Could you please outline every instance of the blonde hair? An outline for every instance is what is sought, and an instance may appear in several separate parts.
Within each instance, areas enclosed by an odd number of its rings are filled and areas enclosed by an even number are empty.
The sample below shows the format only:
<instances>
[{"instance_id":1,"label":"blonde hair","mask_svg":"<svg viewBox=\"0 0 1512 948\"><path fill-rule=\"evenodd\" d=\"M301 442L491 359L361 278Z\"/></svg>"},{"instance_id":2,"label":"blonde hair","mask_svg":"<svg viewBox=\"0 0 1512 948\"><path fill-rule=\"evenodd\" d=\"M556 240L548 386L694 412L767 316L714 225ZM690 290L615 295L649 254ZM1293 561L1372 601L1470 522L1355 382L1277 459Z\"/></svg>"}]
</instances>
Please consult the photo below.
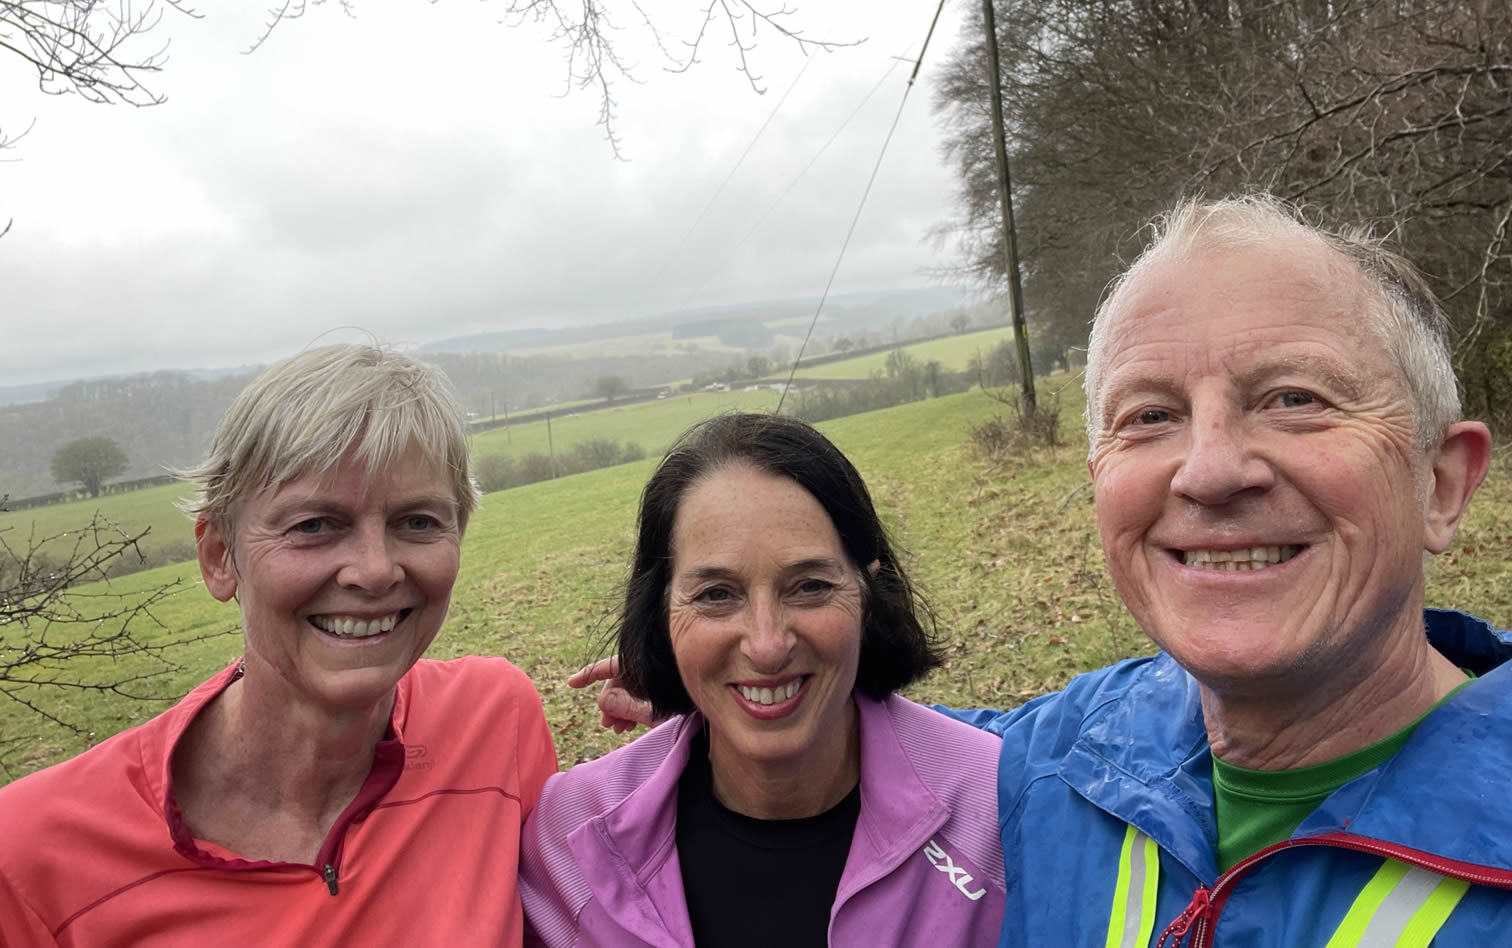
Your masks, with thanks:
<instances>
[{"instance_id":1,"label":"blonde hair","mask_svg":"<svg viewBox=\"0 0 1512 948\"><path fill-rule=\"evenodd\" d=\"M456 398L439 369L397 352L371 345L339 344L309 349L268 368L239 394L217 427L208 456L199 465L175 473L197 489L181 508L192 517L210 519L233 535L236 503L258 490L278 487L301 476L330 472L349 454L362 462L368 479L403 458L413 443L428 461L448 474L456 501L459 527L464 527L479 498L471 476L465 428Z\"/></svg>"},{"instance_id":2,"label":"blonde hair","mask_svg":"<svg viewBox=\"0 0 1512 948\"><path fill-rule=\"evenodd\" d=\"M1134 278L1157 263L1182 259L1204 250L1223 250L1259 246L1285 238L1314 241L1343 255L1365 279L1371 297L1364 315L1399 368L1410 392L1418 444L1425 449L1435 444L1449 425L1461 417L1461 404L1448 341L1448 318L1417 267L1360 227L1335 233L1307 225L1293 206L1265 192L1216 201L1186 200L1154 223L1152 240L1132 265L1109 288L1095 314L1089 339L1084 383L1087 394L1086 425L1089 442L1095 443L1101 422L1100 371L1108 341L1108 328Z\"/></svg>"}]
</instances>

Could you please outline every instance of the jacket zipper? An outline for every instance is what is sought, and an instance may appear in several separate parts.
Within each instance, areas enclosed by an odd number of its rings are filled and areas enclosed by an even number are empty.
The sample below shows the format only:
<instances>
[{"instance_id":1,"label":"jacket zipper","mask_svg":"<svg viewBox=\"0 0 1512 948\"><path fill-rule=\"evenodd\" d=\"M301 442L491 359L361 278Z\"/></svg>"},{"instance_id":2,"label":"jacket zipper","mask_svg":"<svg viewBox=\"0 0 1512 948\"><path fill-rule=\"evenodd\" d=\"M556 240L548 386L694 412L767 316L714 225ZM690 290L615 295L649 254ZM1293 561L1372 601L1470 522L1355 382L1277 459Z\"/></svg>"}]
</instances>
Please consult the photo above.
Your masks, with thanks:
<instances>
[{"instance_id":1,"label":"jacket zipper","mask_svg":"<svg viewBox=\"0 0 1512 948\"><path fill-rule=\"evenodd\" d=\"M331 896L336 896L338 893L338 884L337 871L333 864L327 863L321 871L321 874L327 886Z\"/></svg>"},{"instance_id":2,"label":"jacket zipper","mask_svg":"<svg viewBox=\"0 0 1512 948\"><path fill-rule=\"evenodd\" d=\"M1325 846L1352 850L1394 859L1475 884L1512 890L1512 872L1481 869L1471 864L1450 860L1409 848L1343 833L1333 833L1301 840L1285 840L1267 847L1242 861L1220 876L1211 889L1201 885L1184 911L1162 933L1155 948L1166 948L1167 938L1172 938L1171 948L1180 948L1190 933L1192 948L1211 948L1213 930L1235 883L1257 863L1282 850L1302 846Z\"/></svg>"}]
</instances>

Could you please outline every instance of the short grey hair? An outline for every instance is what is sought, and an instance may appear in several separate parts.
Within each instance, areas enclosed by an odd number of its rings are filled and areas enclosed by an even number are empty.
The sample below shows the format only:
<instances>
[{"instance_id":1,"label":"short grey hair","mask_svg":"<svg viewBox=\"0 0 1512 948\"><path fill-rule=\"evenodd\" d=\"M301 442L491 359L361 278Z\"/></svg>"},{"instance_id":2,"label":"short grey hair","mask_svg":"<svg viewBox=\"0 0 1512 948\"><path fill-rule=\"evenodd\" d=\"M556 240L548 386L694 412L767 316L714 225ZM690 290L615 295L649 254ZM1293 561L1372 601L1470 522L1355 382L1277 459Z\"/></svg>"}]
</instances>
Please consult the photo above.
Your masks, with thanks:
<instances>
[{"instance_id":1,"label":"short grey hair","mask_svg":"<svg viewBox=\"0 0 1512 948\"><path fill-rule=\"evenodd\" d=\"M401 353L372 345L336 344L309 349L268 368L240 393L218 425L207 457L199 465L176 473L197 489L181 508L192 517L210 519L234 536L236 504L258 490L278 487L301 476L331 472L348 454L362 461L369 479L401 459L414 443L426 459L448 475L456 501L459 528L464 528L480 497L472 480L465 427L456 397L440 369Z\"/></svg>"},{"instance_id":2,"label":"short grey hair","mask_svg":"<svg viewBox=\"0 0 1512 948\"><path fill-rule=\"evenodd\" d=\"M1186 200L1154 223L1152 241L1130 267L1110 285L1094 317L1088 345L1084 382L1087 395L1086 430L1092 444L1100 432L1102 411L1100 376L1110 325L1134 279L1157 263L1189 256L1198 251L1232 249L1262 245L1280 238L1298 238L1317 242L1342 254L1365 279L1371 298L1365 316L1400 369L1411 396L1416 437L1421 448L1431 448L1447 427L1461 417L1461 403L1449 345L1449 322L1440 303L1417 267L1361 227L1333 233L1307 224L1295 207L1269 194L1257 193L1216 201Z\"/></svg>"}]
</instances>

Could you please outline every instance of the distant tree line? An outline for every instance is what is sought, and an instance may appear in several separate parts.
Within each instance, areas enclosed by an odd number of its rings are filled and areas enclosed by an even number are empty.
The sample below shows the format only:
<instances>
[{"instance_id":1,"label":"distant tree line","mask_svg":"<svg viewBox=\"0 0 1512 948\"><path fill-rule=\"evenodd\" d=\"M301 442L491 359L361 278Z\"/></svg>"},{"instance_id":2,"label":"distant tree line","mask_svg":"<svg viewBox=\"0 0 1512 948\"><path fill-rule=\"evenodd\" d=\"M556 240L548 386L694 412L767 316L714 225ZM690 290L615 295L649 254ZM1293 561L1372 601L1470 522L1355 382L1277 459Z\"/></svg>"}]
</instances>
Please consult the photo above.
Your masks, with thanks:
<instances>
[{"instance_id":1,"label":"distant tree line","mask_svg":"<svg viewBox=\"0 0 1512 948\"><path fill-rule=\"evenodd\" d=\"M591 439L574 445L571 449L553 456L534 451L518 458L500 454L482 456L474 461L475 476L482 491L490 492L645 459L647 453L637 442L622 443L611 439Z\"/></svg>"},{"instance_id":2,"label":"distant tree line","mask_svg":"<svg viewBox=\"0 0 1512 948\"><path fill-rule=\"evenodd\" d=\"M848 383L827 382L802 386L792 392L792 415L812 423L968 390L977 381L967 372L948 370L937 361L921 361L902 348L888 353L883 371L873 373L869 379Z\"/></svg>"}]
</instances>

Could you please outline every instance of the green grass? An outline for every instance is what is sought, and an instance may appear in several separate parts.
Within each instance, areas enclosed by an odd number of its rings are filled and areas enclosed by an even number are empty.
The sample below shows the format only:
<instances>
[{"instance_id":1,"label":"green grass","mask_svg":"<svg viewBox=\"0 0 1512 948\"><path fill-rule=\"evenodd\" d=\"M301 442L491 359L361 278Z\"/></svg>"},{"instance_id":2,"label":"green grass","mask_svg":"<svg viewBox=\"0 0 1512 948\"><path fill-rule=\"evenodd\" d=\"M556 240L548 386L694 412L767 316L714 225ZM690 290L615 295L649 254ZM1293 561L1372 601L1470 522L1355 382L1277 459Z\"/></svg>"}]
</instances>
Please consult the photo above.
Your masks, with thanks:
<instances>
[{"instance_id":1,"label":"green grass","mask_svg":"<svg viewBox=\"0 0 1512 948\"><path fill-rule=\"evenodd\" d=\"M591 410L550 421L551 443L557 453L569 451L576 444L595 439L638 443L649 455L659 456L681 432L696 422L721 412L733 410L769 410L777 406L778 392L768 389L753 392L739 391L675 395L668 398ZM548 452L547 424L543 419L480 433L472 437L472 456L504 455L518 457L534 452L544 454Z\"/></svg>"},{"instance_id":2,"label":"green grass","mask_svg":"<svg viewBox=\"0 0 1512 948\"><path fill-rule=\"evenodd\" d=\"M938 360L945 369L965 370L972 356L979 352L984 355L1005 339L1013 339L1011 326L1001 326L985 330L921 342L900 347L921 363ZM884 373L888 350L831 363L799 369L796 378L851 379L865 379L876 373Z\"/></svg>"},{"instance_id":3,"label":"green grass","mask_svg":"<svg viewBox=\"0 0 1512 948\"><path fill-rule=\"evenodd\" d=\"M90 523L97 514L132 535L150 527L150 533L139 544L144 553L168 555L167 548L178 554L175 558L193 556L193 531L191 522L173 505L190 492L184 484L168 484L90 499L0 514L0 525L4 540L16 554L24 551L35 540L75 533ZM56 558L65 555L73 542L73 536L64 536L43 547L44 552Z\"/></svg>"},{"instance_id":4,"label":"green grass","mask_svg":"<svg viewBox=\"0 0 1512 948\"><path fill-rule=\"evenodd\" d=\"M829 422L821 426L858 465L936 611L947 652L947 666L908 692L912 698L969 706L1009 707L1064 684L1072 675L1151 648L1117 598L1101 561L1079 427L1080 391L1062 378L1041 383L1042 403L1060 387L1067 445L1001 466L990 466L968 446L967 429L1002 408L979 393L956 395ZM623 740L598 728L592 695L568 689L563 679L584 662L598 656L630 554L637 496L654 463L650 460L490 494L468 529L451 616L429 655L441 658L474 653L505 655L532 675L543 697L564 765L599 755ZM1469 511L1454 551L1438 560L1430 571L1429 603L1469 609L1504 625L1512 611L1512 468L1501 459ZM111 586L120 591L176 578L183 583L155 614L174 633L235 628L235 610L211 600L190 563L129 577ZM0 703L0 735L27 735L5 758L12 777L84 749L86 741ZM87 721L97 738L144 719L167 705L92 693L64 695L66 712ZM235 656L238 640L230 635L186 648L178 658L183 668L153 685L163 695L181 694Z\"/></svg>"}]
</instances>

